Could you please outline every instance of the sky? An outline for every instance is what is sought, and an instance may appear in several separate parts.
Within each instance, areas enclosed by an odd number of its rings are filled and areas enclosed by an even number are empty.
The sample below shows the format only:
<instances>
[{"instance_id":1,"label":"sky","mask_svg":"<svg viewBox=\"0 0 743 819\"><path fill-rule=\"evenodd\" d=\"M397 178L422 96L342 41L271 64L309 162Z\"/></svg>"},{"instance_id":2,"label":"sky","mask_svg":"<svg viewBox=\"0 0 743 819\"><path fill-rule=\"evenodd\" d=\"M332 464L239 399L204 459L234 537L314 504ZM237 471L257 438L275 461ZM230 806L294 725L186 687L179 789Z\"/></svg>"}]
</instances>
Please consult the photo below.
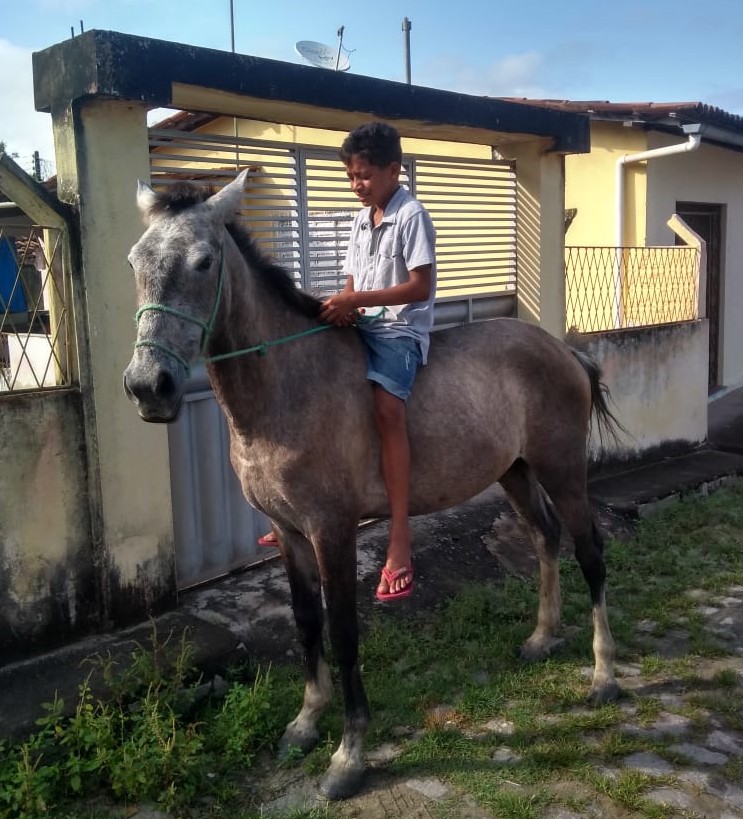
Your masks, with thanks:
<instances>
[{"instance_id":1,"label":"sky","mask_svg":"<svg viewBox=\"0 0 743 819\"><path fill-rule=\"evenodd\" d=\"M298 40L313 40L337 48L339 27L344 26L343 46L349 50L350 72L398 81L405 81L403 18L409 18L412 83L478 95L587 100L675 102L696 100L743 116L743 3L739 0L561 0L452 0L376 0L372 3L329 0L233 0L236 52L300 63L305 62L293 49ZM0 0L0 139L28 170L34 149L46 160L54 160L50 115L34 112L31 54L70 37L72 28L108 30L230 51L230 0Z\"/></svg>"}]
</instances>

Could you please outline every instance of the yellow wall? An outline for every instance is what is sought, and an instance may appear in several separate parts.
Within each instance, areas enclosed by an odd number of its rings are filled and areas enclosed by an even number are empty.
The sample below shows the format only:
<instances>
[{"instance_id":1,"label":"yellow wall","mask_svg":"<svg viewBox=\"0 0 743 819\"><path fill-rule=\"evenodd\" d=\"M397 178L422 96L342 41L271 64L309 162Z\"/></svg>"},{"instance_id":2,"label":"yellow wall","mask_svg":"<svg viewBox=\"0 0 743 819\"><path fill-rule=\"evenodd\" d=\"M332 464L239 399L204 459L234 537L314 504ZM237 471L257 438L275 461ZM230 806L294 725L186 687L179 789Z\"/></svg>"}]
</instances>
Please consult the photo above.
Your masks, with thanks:
<instances>
[{"instance_id":1,"label":"yellow wall","mask_svg":"<svg viewBox=\"0 0 743 819\"><path fill-rule=\"evenodd\" d=\"M615 183L616 161L622 155L647 150L647 134L640 129L624 127L621 123L591 122L591 153L566 156L565 208L577 208L577 214L564 238L567 246L614 246L616 242L616 198ZM646 215L646 177L645 162L626 166L624 170L625 188L625 231L623 244L631 246L644 244Z\"/></svg>"},{"instance_id":2,"label":"yellow wall","mask_svg":"<svg viewBox=\"0 0 743 819\"><path fill-rule=\"evenodd\" d=\"M659 147L657 135L616 123L592 122L592 148L590 154L566 157L566 207L577 208L577 214L566 235L567 325L586 331L657 325L697 319L698 255L688 248L672 246L672 235L665 224L674 211L676 199L697 199L702 188L698 181L687 197L678 194L702 153L661 158L623 165L624 223L623 252L616 253L616 164L619 157ZM661 145L677 144L680 139L662 137Z\"/></svg>"},{"instance_id":3,"label":"yellow wall","mask_svg":"<svg viewBox=\"0 0 743 819\"><path fill-rule=\"evenodd\" d=\"M53 114L59 189L63 197L79 206L82 252L95 412L95 427L104 529L101 559L109 569L112 602L121 618L143 615L151 602L160 600L174 590L173 557L173 536L167 430L166 426L144 424L122 390L122 374L129 360L136 335L133 320L136 304L134 281L127 264L128 251L143 231L142 219L135 202L136 179L150 176L145 106L93 98L76 109Z\"/></svg>"},{"instance_id":4,"label":"yellow wall","mask_svg":"<svg viewBox=\"0 0 743 819\"><path fill-rule=\"evenodd\" d=\"M336 153L346 135L343 131L329 130L244 119L238 119L238 137L310 146L326 147ZM490 146L473 144L435 140L403 138L402 143L403 152L407 154L424 154L465 158L479 158L490 159L492 155ZM222 134L231 132L225 129L225 125L232 126L232 119L218 118L198 130L203 133Z\"/></svg>"}]
</instances>

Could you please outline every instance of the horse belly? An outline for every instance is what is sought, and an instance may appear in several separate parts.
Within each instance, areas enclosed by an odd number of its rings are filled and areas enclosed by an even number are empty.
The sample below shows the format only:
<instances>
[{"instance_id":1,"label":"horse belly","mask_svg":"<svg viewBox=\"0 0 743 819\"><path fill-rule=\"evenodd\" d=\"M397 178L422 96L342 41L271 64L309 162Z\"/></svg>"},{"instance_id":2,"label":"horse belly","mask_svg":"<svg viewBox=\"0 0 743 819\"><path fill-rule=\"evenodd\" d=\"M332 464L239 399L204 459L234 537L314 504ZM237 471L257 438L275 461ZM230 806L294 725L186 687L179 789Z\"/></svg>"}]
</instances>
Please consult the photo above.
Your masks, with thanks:
<instances>
[{"instance_id":1,"label":"horse belly","mask_svg":"<svg viewBox=\"0 0 743 819\"><path fill-rule=\"evenodd\" d=\"M462 502L481 492L500 478L523 451L526 423L523 392L515 384L503 382L502 368L495 366L494 356L475 358L453 354L448 366L423 369L409 402L408 423L411 446L411 512L417 514L436 510Z\"/></svg>"},{"instance_id":2,"label":"horse belly","mask_svg":"<svg viewBox=\"0 0 743 819\"><path fill-rule=\"evenodd\" d=\"M518 449L506 444L494 436L482 435L464 441L450 438L434 449L419 453L413 450L411 461L410 514L422 514L442 509L466 501L483 491L499 479L518 456Z\"/></svg>"}]
</instances>

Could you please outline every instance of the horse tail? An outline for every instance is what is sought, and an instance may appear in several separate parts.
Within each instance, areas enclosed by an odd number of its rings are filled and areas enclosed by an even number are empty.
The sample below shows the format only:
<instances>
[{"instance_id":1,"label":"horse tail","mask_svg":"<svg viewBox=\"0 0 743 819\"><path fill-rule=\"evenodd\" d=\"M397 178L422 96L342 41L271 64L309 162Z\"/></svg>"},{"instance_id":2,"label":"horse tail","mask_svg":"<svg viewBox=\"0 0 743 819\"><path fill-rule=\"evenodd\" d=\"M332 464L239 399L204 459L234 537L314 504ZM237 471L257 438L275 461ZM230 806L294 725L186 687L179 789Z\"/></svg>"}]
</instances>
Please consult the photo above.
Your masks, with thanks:
<instances>
[{"instance_id":1,"label":"horse tail","mask_svg":"<svg viewBox=\"0 0 743 819\"><path fill-rule=\"evenodd\" d=\"M601 370L597 362L586 353L570 346L571 352L581 366L588 377L591 391L591 401L592 419L595 415L600 444L604 448L606 442L610 441L616 446L620 444L619 431L631 435L618 420L610 408L609 404L614 403L608 387L601 379Z\"/></svg>"}]
</instances>

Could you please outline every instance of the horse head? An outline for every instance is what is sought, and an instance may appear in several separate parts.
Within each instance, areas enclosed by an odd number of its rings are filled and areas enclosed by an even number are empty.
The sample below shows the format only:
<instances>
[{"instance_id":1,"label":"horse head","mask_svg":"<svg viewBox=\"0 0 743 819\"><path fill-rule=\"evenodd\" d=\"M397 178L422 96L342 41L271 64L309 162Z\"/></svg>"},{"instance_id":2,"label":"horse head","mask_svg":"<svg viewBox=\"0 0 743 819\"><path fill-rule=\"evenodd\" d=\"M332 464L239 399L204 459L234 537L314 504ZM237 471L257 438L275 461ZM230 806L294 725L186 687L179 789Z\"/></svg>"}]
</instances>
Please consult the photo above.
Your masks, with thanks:
<instances>
[{"instance_id":1,"label":"horse head","mask_svg":"<svg viewBox=\"0 0 743 819\"><path fill-rule=\"evenodd\" d=\"M224 289L225 263L225 224L232 220L242 200L247 169L216 194L209 196L207 191L193 186L176 186L163 193L157 193L144 182L138 182L137 204L145 219L146 230L130 251L128 260L134 272L138 307L136 314L137 332L134 353L123 375L124 392L137 406L140 417L149 422L171 422L177 417L191 364L204 354L218 318Z\"/></svg>"}]
</instances>

